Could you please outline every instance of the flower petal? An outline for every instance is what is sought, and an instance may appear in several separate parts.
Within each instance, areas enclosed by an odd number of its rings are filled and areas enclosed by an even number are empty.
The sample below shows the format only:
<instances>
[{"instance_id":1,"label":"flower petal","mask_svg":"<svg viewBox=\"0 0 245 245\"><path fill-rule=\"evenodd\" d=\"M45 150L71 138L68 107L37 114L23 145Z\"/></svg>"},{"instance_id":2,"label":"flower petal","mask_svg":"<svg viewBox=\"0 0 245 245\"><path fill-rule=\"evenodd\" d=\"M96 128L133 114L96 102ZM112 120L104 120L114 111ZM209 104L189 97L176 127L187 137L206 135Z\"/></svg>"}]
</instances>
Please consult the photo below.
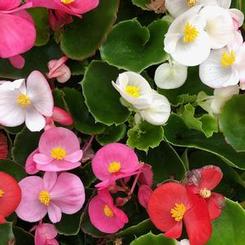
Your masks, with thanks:
<instances>
[{"instance_id":1,"label":"flower petal","mask_svg":"<svg viewBox=\"0 0 245 245\"><path fill-rule=\"evenodd\" d=\"M26 111L25 123L28 129L33 132L40 131L45 127L45 122L46 124L45 118L37 111L31 106L27 108Z\"/></svg>"},{"instance_id":2,"label":"flower petal","mask_svg":"<svg viewBox=\"0 0 245 245\"><path fill-rule=\"evenodd\" d=\"M66 161L74 163L78 162L82 159L83 155L83 151L81 150L77 150L79 151L76 151L68 155L64 158Z\"/></svg>"},{"instance_id":3,"label":"flower petal","mask_svg":"<svg viewBox=\"0 0 245 245\"><path fill-rule=\"evenodd\" d=\"M61 209L52 202L51 202L49 206L48 207L48 214L49 218L52 223L56 223L60 221L62 216L62 214Z\"/></svg>"},{"instance_id":4,"label":"flower petal","mask_svg":"<svg viewBox=\"0 0 245 245\"><path fill-rule=\"evenodd\" d=\"M221 215L222 209L224 206L224 204L225 200L223 195L216 193L213 192L211 196L207 201L209 214L211 220L213 220L217 218Z\"/></svg>"}]
</instances>

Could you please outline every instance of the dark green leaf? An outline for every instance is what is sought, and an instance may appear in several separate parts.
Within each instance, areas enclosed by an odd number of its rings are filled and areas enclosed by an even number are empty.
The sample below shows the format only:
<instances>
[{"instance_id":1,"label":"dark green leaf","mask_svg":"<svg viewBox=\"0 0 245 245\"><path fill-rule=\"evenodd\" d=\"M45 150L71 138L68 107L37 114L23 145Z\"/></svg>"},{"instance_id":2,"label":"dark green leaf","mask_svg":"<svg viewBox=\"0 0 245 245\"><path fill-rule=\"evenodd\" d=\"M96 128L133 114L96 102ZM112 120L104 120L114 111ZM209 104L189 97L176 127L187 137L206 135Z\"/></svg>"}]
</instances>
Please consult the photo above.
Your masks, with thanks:
<instances>
[{"instance_id":1,"label":"dark green leaf","mask_svg":"<svg viewBox=\"0 0 245 245\"><path fill-rule=\"evenodd\" d=\"M12 161L8 160L4 160L0 159L0 171L7 173L12 176L18 181L19 181L25 177L26 175L25 171L24 170L23 166L20 165Z\"/></svg>"},{"instance_id":2,"label":"dark green leaf","mask_svg":"<svg viewBox=\"0 0 245 245\"><path fill-rule=\"evenodd\" d=\"M14 227L13 232L14 230L15 240L15 245L34 245L34 238L32 234L31 234L19 227Z\"/></svg>"},{"instance_id":3,"label":"dark green leaf","mask_svg":"<svg viewBox=\"0 0 245 245\"><path fill-rule=\"evenodd\" d=\"M0 245L7 245L8 243L8 241L10 241L14 239L14 236L12 228L12 223L6 223L4 224L0 224Z\"/></svg>"}]
</instances>

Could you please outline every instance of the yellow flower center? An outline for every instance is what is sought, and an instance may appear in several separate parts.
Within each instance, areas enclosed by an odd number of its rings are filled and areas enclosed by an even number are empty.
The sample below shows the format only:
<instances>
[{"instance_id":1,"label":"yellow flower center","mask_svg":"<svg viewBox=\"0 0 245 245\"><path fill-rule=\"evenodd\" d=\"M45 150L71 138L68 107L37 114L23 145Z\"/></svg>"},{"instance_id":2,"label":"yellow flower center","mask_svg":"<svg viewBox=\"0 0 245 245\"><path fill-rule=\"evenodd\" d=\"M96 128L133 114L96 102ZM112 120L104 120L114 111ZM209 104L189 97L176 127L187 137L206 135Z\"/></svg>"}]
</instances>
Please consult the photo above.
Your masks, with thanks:
<instances>
[{"instance_id":1,"label":"yellow flower center","mask_svg":"<svg viewBox=\"0 0 245 245\"><path fill-rule=\"evenodd\" d=\"M42 190L39 194L39 201L46 206L49 206L51 199L50 195L48 191L43 190L43 192Z\"/></svg>"},{"instance_id":2,"label":"yellow flower center","mask_svg":"<svg viewBox=\"0 0 245 245\"><path fill-rule=\"evenodd\" d=\"M140 88L136 86L127 85L125 89L126 93L132 97L138 98L140 95Z\"/></svg>"},{"instance_id":3,"label":"yellow flower center","mask_svg":"<svg viewBox=\"0 0 245 245\"><path fill-rule=\"evenodd\" d=\"M211 195L211 191L209 190L210 189L204 188L200 190L199 194L204 198L209 198Z\"/></svg>"},{"instance_id":4,"label":"yellow flower center","mask_svg":"<svg viewBox=\"0 0 245 245\"><path fill-rule=\"evenodd\" d=\"M112 161L114 162L111 162L108 166L108 172L111 173L116 173L120 171L121 167L121 166L120 162Z\"/></svg>"},{"instance_id":5,"label":"yellow flower center","mask_svg":"<svg viewBox=\"0 0 245 245\"><path fill-rule=\"evenodd\" d=\"M199 32L197 28L192 25L188 22L185 25L183 34L184 34L183 38L183 42L185 43L189 43L194 42L199 35Z\"/></svg>"},{"instance_id":6,"label":"yellow flower center","mask_svg":"<svg viewBox=\"0 0 245 245\"><path fill-rule=\"evenodd\" d=\"M175 203L175 207L171 209L170 214L171 212L171 216L176 220L174 221L178 221L178 222L182 220L186 211L186 206L182 203Z\"/></svg>"},{"instance_id":7,"label":"yellow flower center","mask_svg":"<svg viewBox=\"0 0 245 245\"><path fill-rule=\"evenodd\" d=\"M197 2L197 0L186 0L188 6L191 7L195 6Z\"/></svg>"},{"instance_id":8,"label":"yellow flower center","mask_svg":"<svg viewBox=\"0 0 245 245\"><path fill-rule=\"evenodd\" d=\"M30 105L31 104L31 100L30 100L29 96L28 96L24 94L20 94L17 98L16 102L18 102L16 103L23 107L26 107Z\"/></svg>"},{"instance_id":9,"label":"yellow flower center","mask_svg":"<svg viewBox=\"0 0 245 245\"><path fill-rule=\"evenodd\" d=\"M58 160L62 160L66 157L67 153L65 149L61 147L57 147L52 149L50 154L52 158Z\"/></svg>"},{"instance_id":10,"label":"yellow flower center","mask_svg":"<svg viewBox=\"0 0 245 245\"><path fill-rule=\"evenodd\" d=\"M221 57L221 64L224 68L228 68L235 63L236 59L236 55L234 51L229 51L231 52L224 52Z\"/></svg>"},{"instance_id":11,"label":"yellow flower center","mask_svg":"<svg viewBox=\"0 0 245 245\"><path fill-rule=\"evenodd\" d=\"M103 211L105 216L109 217L113 217L113 215L114 215L112 210L111 209L108 205L105 205Z\"/></svg>"},{"instance_id":12,"label":"yellow flower center","mask_svg":"<svg viewBox=\"0 0 245 245\"><path fill-rule=\"evenodd\" d=\"M67 5L72 3L76 0L61 0L62 3Z\"/></svg>"},{"instance_id":13,"label":"yellow flower center","mask_svg":"<svg viewBox=\"0 0 245 245\"><path fill-rule=\"evenodd\" d=\"M0 198L3 197L5 192L1 189L0 190Z\"/></svg>"}]
</instances>

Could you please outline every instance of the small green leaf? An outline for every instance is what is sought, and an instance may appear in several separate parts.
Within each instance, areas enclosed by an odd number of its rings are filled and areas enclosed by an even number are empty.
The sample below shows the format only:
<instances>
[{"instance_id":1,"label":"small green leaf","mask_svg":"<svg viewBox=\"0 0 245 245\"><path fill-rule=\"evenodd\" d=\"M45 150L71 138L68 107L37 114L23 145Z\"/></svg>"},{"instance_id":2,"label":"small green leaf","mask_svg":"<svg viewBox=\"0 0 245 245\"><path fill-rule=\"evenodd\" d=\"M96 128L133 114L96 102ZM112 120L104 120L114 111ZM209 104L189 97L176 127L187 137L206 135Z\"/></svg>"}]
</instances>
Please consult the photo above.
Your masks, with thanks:
<instances>
[{"instance_id":1,"label":"small green leaf","mask_svg":"<svg viewBox=\"0 0 245 245\"><path fill-rule=\"evenodd\" d=\"M239 204L228 199L226 199L225 206L221 216L213 222L213 229L212 236L207 245L218 245L216 244L223 245L244 245L245 237L245 212L244 210Z\"/></svg>"},{"instance_id":2,"label":"small green leaf","mask_svg":"<svg viewBox=\"0 0 245 245\"><path fill-rule=\"evenodd\" d=\"M211 137L207 139L203 134L195 130L188 129L184 122L180 117L173 113L168 120L168 124L164 127L164 131L165 137L167 141L176 146L188 147L203 150L214 154L221 158L225 162L230 166L245 170L245 153L238 153L228 144L226 142L222 134L215 134Z\"/></svg>"},{"instance_id":3,"label":"small green leaf","mask_svg":"<svg viewBox=\"0 0 245 245\"><path fill-rule=\"evenodd\" d=\"M158 146L163 139L164 132L163 131L163 127L159 126L152 125L144 121L136 125L131 129L128 132L128 138L127 143L130 147L145 151L147 152L150 148L154 148Z\"/></svg>"},{"instance_id":4,"label":"small green leaf","mask_svg":"<svg viewBox=\"0 0 245 245\"><path fill-rule=\"evenodd\" d=\"M132 245L150 245L148 244L155 245L176 245L178 241L164 237L163 234L154 235L151 231L150 233L144 235L139 237L140 238L135 239L134 241L129 244Z\"/></svg>"},{"instance_id":5,"label":"small green leaf","mask_svg":"<svg viewBox=\"0 0 245 245\"><path fill-rule=\"evenodd\" d=\"M146 68L155 64L158 64L166 60L167 56L163 49L163 42L164 36L167 31L168 27L168 23L162 20L157 20L153 22L147 27L142 26L136 19L120 22L119 24L115 25L112 31L109 35L107 40L104 44L100 49L102 58L109 63L117 67L137 72L141 72Z\"/></svg>"},{"instance_id":6,"label":"small green leaf","mask_svg":"<svg viewBox=\"0 0 245 245\"><path fill-rule=\"evenodd\" d=\"M8 223L10 222L4 224L0 224L0 245L7 245L9 241L13 240L14 238L14 236L12 228L12 223Z\"/></svg>"},{"instance_id":7,"label":"small green leaf","mask_svg":"<svg viewBox=\"0 0 245 245\"><path fill-rule=\"evenodd\" d=\"M227 141L236 151L240 152L240 151L244 152L245 150L245 99L245 95L235 95L228 101L226 103L223 108L222 112L220 116L220 126L223 133Z\"/></svg>"},{"instance_id":8,"label":"small green leaf","mask_svg":"<svg viewBox=\"0 0 245 245\"><path fill-rule=\"evenodd\" d=\"M119 0L100 0L99 6L94 10L86 14L81 18L74 19L73 23L65 26L64 31L61 37L61 49L69 58L77 60L83 60L93 55L98 48L105 39L113 24L116 18L116 15L118 10Z\"/></svg>"},{"instance_id":9,"label":"small green leaf","mask_svg":"<svg viewBox=\"0 0 245 245\"><path fill-rule=\"evenodd\" d=\"M83 92L85 98L85 102L89 110L94 117L97 122L103 123L109 126L113 124L121 124L127 120L130 114L127 108L122 105L119 100L120 96L119 95L112 85L112 81L115 81L119 73L119 70L101 61L92 61L88 67L83 80L81 83L82 84Z\"/></svg>"},{"instance_id":10,"label":"small green leaf","mask_svg":"<svg viewBox=\"0 0 245 245\"><path fill-rule=\"evenodd\" d=\"M9 160L4 160L0 159L0 171L7 173L13 177L18 181L19 181L25 177L26 175L25 171L24 170L23 166L19 165L19 164Z\"/></svg>"}]
</instances>

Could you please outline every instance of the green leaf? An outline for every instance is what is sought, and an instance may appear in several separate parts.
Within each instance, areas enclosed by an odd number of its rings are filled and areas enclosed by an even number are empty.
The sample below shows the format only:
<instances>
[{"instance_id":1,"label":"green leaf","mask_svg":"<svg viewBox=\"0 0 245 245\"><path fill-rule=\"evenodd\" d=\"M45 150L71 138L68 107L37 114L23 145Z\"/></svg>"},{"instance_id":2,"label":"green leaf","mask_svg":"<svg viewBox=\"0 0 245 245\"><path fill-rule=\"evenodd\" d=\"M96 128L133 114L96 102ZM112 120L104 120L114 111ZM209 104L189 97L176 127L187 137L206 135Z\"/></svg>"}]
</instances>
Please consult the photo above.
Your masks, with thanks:
<instances>
[{"instance_id":1,"label":"green leaf","mask_svg":"<svg viewBox=\"0 0 245 245\"><path fill-rule=\"evenodd\" d=\"M0 59L0 77L2 77L12 79L24 78L28 76L32 71L37 70L42 71L40 72L46 73L48 70L47 64L51 59L55 59L59 58L63 55L62 54L57 44L52 41L47 44L47 45L40 47L35 47L23 55L25 59L25 65L23 69L19 70L15 68L5 59Z\"/></svg>"},{"instance_id":2,"label":"green leaf","mask_svg":"<svg viewBox=\"0 0 245 245\"><path fill-rule=\"evenodd\" d=\"M89 13L85 14L82 18L77 18L69 25L65 25L64 32L61 37L61 49L69 58L77 60L82 60L92 56L95 52L100 46L105 39L113 24L116 18L116 15L118 10L119 0L100 0L99 7Z\"/></svg>"},{"instance_id":3,"label":"green leaf","mask_svg":"<svg viewBox=\"0 0 245 245\"><path fill-rule=\"evenodd\" d=\"M229 165L241 169L245 170L245 153L238 153L228 144L226 142L222 134L215 134L211 137L207 139L203 134L195 130L188 129L184 122L180 117L173 113L168 120L168 124L164 127L164 131L167 141L176 146L188 147L203 150L214 154L221 158L225 162Z\"/></svg>"},{"instance_id":4,"label":"green leaf","mask_svg":"<svg viewBox=\"0 0 245 245\"><path fill-rule=\"evenodd\" d=\"M30 131L26 128L24 128L21 132L17 134L15 139L14 141L14 145L12 149L12 157L14 161L24 166L27 158L31 152L35 150L38 146L39 139L41 134L40 132L32 132Z\"/></svg>"},{"instance_id":5,"label":"green leaf","mask_svg":"<svg viewBox=\"0 0 245 245\"><path fill-rule=\"evenodd\" d=\"M63 92L63 97L68 108L75 122L74 127L79 131L86 134L98 134L103 132L105 128L105 126L99 123L96 123L95 120L89 112L84 102L84 98L82 94L77 90L73 88L65 88L61 91Z\"/></svg>"},{"instance_id":6,"label":"green leaf","mask_svg":"<svg viewBox=\"0 0 245 245\"><path fill-rule=\"evenodd\" d=\"M152 232L149 232L149 233L139 237L140 238L135 239L134 241L129 244L132 245L150 245L148 244L155 245L176 245L178 241L164 237L163 234L154 235Z\"/></svg>"},{"instance_id":7,"label":"green leaf","mask_svg":"<svg viewBox=\"0 0 245 245\"><path fill-rule=\"evenodd\" d=\"M7 173L13 177L18 181L22 180L26 175L25 171L24 170L23 166L19 165L19 164L9 160L4 160L0 159L0 171Z\"/></svg>"},{"instance_id":8,"label":"green leaf","mask_svg":"<svg viewBox=\"0 0 245 245\"><path fill-rule=\"evenodd\" d=\"M244 245L245 237L245 212L244 210L239 204L228 199L226 199L225 206L221 216L213 222L213 229L212 236L207 245L218 245L216 244L223 245Z\"/></svg>"},{"instance_id":9,"label":"green leaf","mask_svg":"<svg viewBox=\"0 0 245 245\"><path fill-rule=\"evenodd\" d=\"M163 141L162 141L160 145L154 149L150 149L147 153L141 152L139 154L140 160L151 165L153 171L154 183L157 184L172 178L179 180L183 178L185 171L184 163L182 161L174 149L167 143Z\"/></svg>"},{"instance_id":10,"label":"green leaf","mask_svg":"<svg viewBox=\"0 0 245 245\"><path fill-rule=\"evenodd\" d=\"M50 36L49 27L49 16L48 9L42 8L30 8L32 9L28 9L28 11L32 16L32 17L34 20L37 33L36 41L35 45L37 46L41 46L47 44L49 40Z\"/></svg>"},{"instance_id":11,"label":"green leaf","mask_svg":"<svg viewBox=\"0 0 245 245\"><path fill-rule=\"evenodd\" d=\"M119 24L115 25L112 31L109 35L107 40L104 44L100 49L102 58L110 64L120 68L137 72L140 72L149 67L155 64L158 64L166 60L167 56L163 49L163 42L164 36L168 29L168 23L163 20L157 20L153 22L147 27L142 26L136 19L120 22Z\"/></svg>"},{"instance_id":12,"label":"green leaf","mask_svg":"<svg viewBox=\"0 0 245 245\"><path fill-rule=\"evenodd\" d=\"M162 127L158 126L152 125L144 121L135 125L133 128L128 131L128 138L127 143L130 147L145 151L147 152L150 148L154 148L158 146L163 139L164 132Z\"/></svg>"},{"instance_id":13,"label":"green leaf","mask_svg":"<svg viewBox=\"0 0 245 245\"><path fill-rule=\"evenodd\" d=\"M13 228L13 230L15 237L15 245L23 245L23 240L25 245L33 245L34 243L34 239L33 235L29 233L21 228L16 226L16 227Z\"/></svg>"},{"instance_id":14,"label":"green leaf","mask_svg":"<svg viewBox=\"0 0 245 245\"><path fill-rule=\"evenodd\" d=\"M235 95L228 101L226 103L223 108L222 112L220 116L220 124L221 130L222 130L227 142L232 145L232 146L235 150L239 152L241 151L245 152L245 126L244 128L245 122L245 95Z\"/></svg>"},{"instance_id":15,"label":"green leaf","mask_svg":"<svg viewBox=\"0 0 245 245\"><path fill-rule=\"evenodd\" d=\"M6 223L4 224L0 224L0 245L7 245L9 241L14 239L14 236L12 228L12 223Z\"/></svg>"},{"instance_id":16,"label":"green leaf","mask_svg":"<svg viewBox=\"0 0 245 245\"><path fill-rule=\"evenodd\" d=\"M132 0L132 3L138 7L139 7L144 10L147 10L147 8L148 10L147 5L151 3L151 0Z\"/></svg>"},{"instance_id":17,"label":"green leaf","mask_svg":"<svg viewBox=\"0 0 245 245\"><path fill-rule=\"evenodd\" d=\"M126 133L126 125L124 124L120 124L122 125L116 126L107 127L103 133L99 135L96 136L96 138L97 142L101 144L101 145L105 145L110 143L117 142L124 138L124 137Z\"/></svg>"},{"instance_id":18,"label":"green leaf","mask_svg":"<svg viewBox=\"0 0 245 245\"><path fill-rule=\"evenodd\" d=\"M118 93L114 88L111 83L113 80L115 81L119 73L119 70L101 61L92 61L88 67L82 82L83 93L85 98L85 102L89 110L94 117L97 122L103 123L109 126L113 124L121 124L127 120L130 114L127 108L121 105L119 98L120 98Z\"/></svg>"}]
</instances>

